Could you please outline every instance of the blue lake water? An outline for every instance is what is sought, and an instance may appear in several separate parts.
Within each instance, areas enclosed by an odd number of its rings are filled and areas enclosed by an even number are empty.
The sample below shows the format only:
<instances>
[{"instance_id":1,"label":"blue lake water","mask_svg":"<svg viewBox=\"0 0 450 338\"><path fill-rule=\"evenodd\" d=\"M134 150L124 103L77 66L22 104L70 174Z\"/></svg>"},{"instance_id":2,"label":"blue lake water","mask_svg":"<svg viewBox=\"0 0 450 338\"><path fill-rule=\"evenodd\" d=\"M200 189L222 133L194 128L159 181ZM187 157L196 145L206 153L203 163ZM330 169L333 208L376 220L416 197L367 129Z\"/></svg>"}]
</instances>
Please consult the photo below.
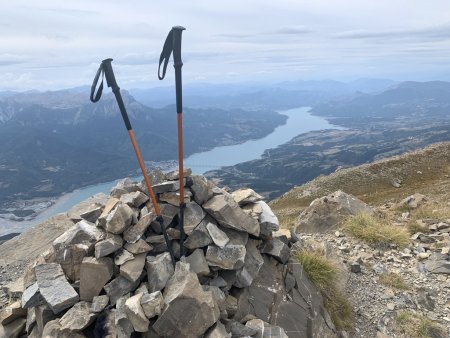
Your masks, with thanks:
<instances>
[{"instance_id":1,"label":"blue lake water","mask_svg":"<svg viewBox=\"0 0 450 338\"><path fill-rule=\"evenodd\" d=\"M311 131L318 130L337 128L322 117L314 116L309 113L310 107L302 107L278 112L289 117L285 124L276 128L272 133L263 138L249 141L236 145L217 147L211 150L205 152L197 153L185 158L185 167L191 167L194 173L201 174L209 170L216 169L222 166L234 165L246 161L260 158L265 149L274 148L287 142L297 135ZM39 214L36 218L31 221L17 223L14 228L21 231L30 226L38 223L52 216L66 211L78 203L95 194L102 192L108 194L112 187L114 187L119 180L103 183L79 189L65 195L58 199L56 203L46 210ZM141 179L141 177L137 177L134 179ZM4 220L0 220L0 225ZM0 226L0 236L2 231ZM5 221L9 223L12 221Z\"/></svg>"}]
</instances>

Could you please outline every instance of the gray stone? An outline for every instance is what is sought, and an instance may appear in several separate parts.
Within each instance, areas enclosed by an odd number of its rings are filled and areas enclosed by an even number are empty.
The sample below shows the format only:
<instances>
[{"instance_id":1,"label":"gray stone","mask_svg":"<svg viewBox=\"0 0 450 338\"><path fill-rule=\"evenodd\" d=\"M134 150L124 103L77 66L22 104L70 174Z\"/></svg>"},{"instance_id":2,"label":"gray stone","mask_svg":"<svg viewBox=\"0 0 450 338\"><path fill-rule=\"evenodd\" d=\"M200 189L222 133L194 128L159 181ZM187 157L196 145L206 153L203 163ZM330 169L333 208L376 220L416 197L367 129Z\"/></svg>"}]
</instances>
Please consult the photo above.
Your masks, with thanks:
<instances>
[{"instance_id":1,"label":"gray stone","mask_svg":"<svg viewBox=\"0 0 450 338\"><path fill-rule=\"evenodd\" d=\"M372 267L372 269L375 273L380 275L381 274L388 272L388 271L384 265L380 263L375 263Z\"/></svg>"},{"instance_id":2,"label":"gray stone","mask_svg":"<svg viewBox=\"0 0 450 338\"><path fill-rule=\"evenodd\" d=\"M244 262L244 266L236 272L236 282L233 284L237 287L241 288L246 287L251 285L254 279L258 274L260 269L264 262L264 260L259 251L257 246L260 242L255 240L249 239L246 248L246 254Z\"/></svg>"},{"instance_id":3,"label":"gray stone","mask_svg":"<svg viewBox=\"0 0 450 338\"><path fill-rule=\"evenodd\" d=\"M49 321L45 326L42 333L42 338L86 338L86 336L79 332L73 332L67 329L62 329L61 324L60 324L58 319L54 319L56 320Z\"/></svg>"},{"instance_id":4,"label":"gray stone","mask_svg":"<svg viewBox=\"0 0 450 338\"><path fill-rule=\"evenodd\" d=\"M115 320L114 321L117 334L117 338L130 338L134 331L134 327L133 327L132 323L128 317L126 307L126 302L130 295L126 295L117 299Z\"/></svg>"},{"instance_id":5,"label":"gray stone","mask_svg":"<svg viewBox=\"0 0 450 338\"><path fill-rule=\"evenodd\" d=\"M160 201L168 203L174 206L178 207L180 202L180 193L178 192L167 192L160 195L159 198ZM191 201L191 195L193 195L189 192L191 191L185 190L184 197L184 203L190 203Z\"/></svg>"},{"instance_id":6,"label":"gray stone","mask_svg":"<svg viewBox=\"0 0 450 338\"><path fill-rule=\"evenodd\" d=\"M203 208L213 217L218 221L221 226L230 228L239 231L243 231L256 236L259 236L260 230L259 223L250 216L245 213L233 199L223 195L216 195L203 205Z\"/></svg>"},{"instance_id":7,"label":"gray stone","mask_svg":"<svg viewBox=\"0 0 450 338\"><path fill-rule=\"evenodd\" d=\"M25 327L26 323L26 319L24 318L20 318L6 325L0 325L0 337L5 338L16 338L20 337Z\"/></svg>"},{"instance_id":8,"label":"gray stone","mask_svg":"<svg viewBox=\"0 0 450 338\"><path fill-rule=\"evenodd\" d=\"M407 197L398 203L397 208L402 207L406 207L412 209L414 209L423 204L427 201L427 198L423 195L419 193L416 193L412 195Z\"/></svg>"},{"instance_id":9,"label":"gray stone","mask_svg":"<svg viewBox=\"0 0 450 338\"><path fill-rule=\"evenodd\" d=\"M194 175L195 176L191 176L192 184L190 188L193 194L194 201L200 205L202 205L212 197L213 195L208 186L207 180L204 176L200 176Z\"/></svg>"},{"instance_id":10,"label":"gray stone","mask_svg":"<svg viewBox=\"0 0 450 338\"><path fill-rule=\"evenodd\" d=\"M104 206L105 205L97 204L92 204L82 212L80 214L80 218L92 223L95 223L100 216L103 210Z\"/></svg>"},{"instance_id":11,"label":"gray stone","mask_svg":"<svg viewBox=\"0 0 450 338\"><path fill-rule=\"evenodd\" d=\"M270 255L277 259L279 261L284 264L288 261L290 254L290 248L278 237L272 239L265 242L261 250L261 253L265 253Z\"/></svg>"},{"instance_id":12,"label":"gray stone","mask_svg":"<svg viewBox=\"0 0 450 338\"><path fill-rule=\"evenodd\" d=\"M262 196L258 194L253 190L249 188L242 188L244 189L239 189L235 191L231 194L236 202L241 206L243 206L250 203L254 203L262 200L263 198Z\"/></svg>"},{"instance_id":13,"label":"gray stone","mask_svg":"<svg viewBox=\"0 0 450 338\"><path fill-rule=\"evenodd\" d=\"M119 251L118 251L114 258L114 264L119 266L133 259L134 259L134 255L132 254L128 251L124 249L123 249Z\"/></svg>"},{"instance_id":14,"label":"gray stone","mask_svg":"<svg viewBox=\"0 0 450 338\"><path fill-rule=\"evenodd\" d=\"M205 336L205 338L231 338L231 333L228 333L226 330L225 326L219 321L214 326L209 329Z\"/></svg>"},{"instance_id":15,"label":"gray stone","mask_svg":"<svg viewBox=\"0 0 450 338\"><path fill-rule=\"evenodd\" d=\"M35 269L36 278L40 293L55 314L56 314L74 305L79 299L78 294L68 282L60 265L55 263L51 263L47 264L41 264L36 266Z\"/></svg>"},{"instance_id":16,"label":"gray stone","mask_svg":"<svg viewBox=\"0 0 450 338\"><path fill-rule=\"evenodd\" d=\"M25 329L28 334L29 334L36 325L36 308L31 308L25 311L27 311L27 320Z\"/></svg>"},{"instance_id":17,"label":"gray stone","mask_svg":"<svg viewBox=\"0 0 450 338\"><path fill-rule=\"evenodd\" d=\"M101 296L97 296L93 297L91 308L91 312L95 313L99 313L103 311L108 304L109 302L109 297L106 295L99 295Z\"/></svg>"},{"instance_id":18,"label":"gray stone","mask_svg":"<svg viewBox=\"0 0 450 338\"><path fill-rule=\"evenodd\" d=\"M93 224L86 221L82 220L53 241L54 256L54 261L60 264L66 276L72 281L79 280L79 273L81 264L84 258L92 254L94 250L95 243L105 238L106 235L103 229L98 228Z\"/></svg>"},{"instance_id":19,"label":"gray stone","mask_svg":"<svg viewBox=\"0 0 450 338\"><path fill-rule=\"evenodd\" d=\"M97 259L111 254L122 248L123 242L122 236L108 233L105 239L95 244L95 256Z\"/></svg>"},{"instance_id":20,"label":"gray stone","mask_svg":"<svg viewBox=\"0 0 450 338\"><path fill-rule=\"evenodd\" d=\"M437 274L450 274L450 261L446 260L437 260L429 259L424 263L427 271Z\"/></svg>"},{"instance_id":21,"label":"gray stone","mask_svg":"<svg viewBox=\"0 0 450 338\"><path fill-rule=\"evenodd\" d=\"M118 299L130 292L134 290L138 287L140 281L139 279L135 282L131 282L126 278L120 275L114 279L104 287L105 293L109 296L111 305L115 305Z\"/></svg>"},{"instance_id":22,"label":"gray stone","mask_svg":"<svg viewBox=\"0 0 450 338\"><path fill-rule=\"evenodd\" d=\"M173 220L173 219L179 212L179 208L175 206L168 204L164 204L160 206L161 214L162 218L163 216L163 221L164 225L166 228L170 225ZM162 233L161 228L159 222L155 221L151 223L152 228L156 233L160 234Z\"/></svg>"},{"instance_id":23,"label":"gray stone","mask_svg":"<svg viewBox=\"0 0 450 338\"><path fill-rule=\"evenodd\" d=\"M216 286L206 285L202 285L203 290L206 291L211 291L216 302L221 312L226 313L226 296L224 292L218 287ZM225 315L228 316L228 314Z\"/></svg>"},{"instance_id":24,"label":"gray stone","mask_svg":"<svg viewBox=\"0 0 450 338\"><path fill-rule=\"evenodd\" d=\"M263 211L259 203L251 203L241 207L244 212L253 218L257 220L259 220L259 218Z\"/></svg>"},{"instance_id":25,"label":"gray stone","mask_svg":"<svg viewBox=\"0 0 450 338\"><path fill-rule=\"evenodd\" d=\"M91 301L96 296L98 296L105 285L113 276L113 264L112 259L108 257L104 257L97 259L93 257L86 257L83 261L81 265L80 274L80 299L86 301Z\"/></svg>"},{"instance_id":26,"label":"gray stone","mask_svg":"<svg viewBox=\"0 0 450 338\"><path fill-rule=\"evenodd\" d=\"M139 208L149 200L149 198L147 195L140 191L134 191L136 192L131 192L120 196L120 201L130 206L130 207L134 207Z\"/></svg>"},{"instance_id":27,"label":"gray stone","mask_svg":"<svg viewBox=\"0 0 450 338\"><path fill-rule=\"evenodd\" d=\"M127 243L124 245L124 249L125 249L129 252L135 255L143 253L146 253L152 250L152 246L151 246L141 239L134 243Z\"/></svg>"},{"instance_id":28,"label":"gray stone","mask_svg":"<svg viewBox=\"0 0 450 338\"><path fill-rule=\"evenodd\" d=\"M115 323L117 310L113 308L109 310L100 313L98 318L95 324L94 332L101 332L101 336L95 338L118 338L118 331ZM130 322L131 329L132 326ZM131 337L131 332L130 335Z\"/></svg>"},{"instance_id":29,"label":"gray stone","mask_svg":"<svg viewBox=\"0 0 450 338\"><path fill-rule=\"evenodd\" d=\"M171 192L176 191L180 189L180 184L179 180L174 180L176 181L168 181L154 185L153 184L152 189L155 194L159 194L167 192Z\"/></svg>"},{"instance_id":30,"label":"gray stone","mask_svg":"<svg viewBox=\"0 0 450 338\"><path fill-rule=\"evenodd\" d=\"M233 229L222 228L221 230L226 234L229 239L230 240L228 244L241 245L246 245L248 241L249 236L246 232L231 230Z\"/></svg>"},{"instance_id":31,"label":"gray stone","mask_svg":"<svg viewBox=\"0 0 450 338\"><path fill-rule=\"evenodd\" d=\"M350 264L350 268L351 272L356 273L360 273L361 271L361 265L357 262L353 262Z\"/></svg>"},{"instance_id":32,"label":"gray stone","mask_svg":"<svg viewBox=\"0 0 450 338\"><path fill-rule=\"evenodd\" d=\"M362 201L355 197L342 191L338 190L338 191L323 197L315 199L300 215L294 228L294 233L326 232L338 226L346 217L363 213L370 214L374 213L373 209Z\"/></svg>"},{"instance_id":33,"label":"gray stone","mask_svg":"<svg viewBox=\"0 0 450 338\"><path fill-rule=\"evenodd\" d=\"M125 309L127 316L131 322L135 331L138 332L144 332L148 331L149 326L150 322L147 318L141 305L141 301L143 294L137 294L132 297L128 298L125 303Z\"/></svg>"},{"instance_id":34,"label":"gray stone","mask_svg":"<svg viewBox=\"0 0 450 338\"><path fill-rule=\"evenodd\" d=\"M133 217L133 211L127 204L120 203L110 212L106 218L106 222L105 227L108 232L115 234L121 234L131 225Z\"/></svg>"},{"instance_id":35,"label":"gray stone","mask_svg":"<svg viewBox=\"0 0 450 338\"><path fill-rule=\"evenodd\" d=\"M146 317L150 319L156 316L160 316L165 305L163 296L162 295L161 291L156 291L156 292L144 294L141 299L141 305Z\"/></svg>"},{"instance_id":36,"label":"gray stone","mask_svg":"<svg viewBox=\"0 0 450 338\"><path fill-rule=\"evenodd\" d=\"M206 259L209 265L212 266L227 270L235 270L243 267L246 253L246 248L242 245L237 245L229 244L222 248L218 247L214 245L210 245L207 250Z\"/></svg>"},{"instance_id":37,"label":"gray stone","mask_svg":"<svg viewBox=\"0 0 450 338\"><path fill-rule=\"evenodd\" d=\"M109 214L116 206L120 201L119 199L114 197L110 197L107 201L101 215L100 216L97 221L97 224L102 227L105 228L106 224L106 219Z\"/></svg>"},{"instance_id":38,"label":"gray stone","mask_svg":"<svg viewBox=\"0 0 450 338\"><path fill-rule=\"evenodd\" d=\"M21 307L21 301L17 301L10 304L0 312L0 324L5 325L6 325L21 317L27 317L27 310Z\"/></svg>"},{"instance_id":39,"label":"gray stone","mask_svg":"<svg viewBox=\"0 0 450 338\"><path fill-rule=\"evenodd\" d=\"M202 288L195 273L191 272L187 263L178 262L176 266L175 272L168 282L164 292L164 298L166 305L163 311L154 324L153 328L160 336L169 337L178 337L195 338L203 335L219 318L219 309L211 292L205 291Z\"/></svg>"},{"instance_id":40,"label":"gray stone","mask_svg":"<svg viewBox=\"0 0 450 338\"><path fill-rule=\"evenodd\" d=\"M35 307L44 303L45 301L41 295L39 291L39 287L36 281L35 283L28 287L24 292L21 299L21 303L23 308L26 309L30 308Z\"/></svg>"},{"instance_id":41,"label":"gray stone","mask_svg":"<svg viewBox=\"0 0 450 338\"><path fill-rule=\"evenodd\" d=\"M78 332L83 330L93 323L98 314L91 312L91 303L82 301L77 303L73 307L68 310L60 320L60 324L62 329L67 329L73 332Z\"/></svg>"},{"instance_id":42,"label":"gray stone","mask_svg":"<svg viewBox=\"0 0 450 338\"><path fill-rule=\"evenodd\" d=\"M171 259L170 255L167 251L155 257L149 256L146 261L146 267L148 278L149 292L159 291L165 288L167 282L174 272L174 268Z\"/></svg>"},{"instance_id":43,"label":"gray stone","mask_svg":"<svg viewBox=\"0 0 450 338\"><path fill-rule=\"evenodd\" d=\"M212 244L213 242L206 227L206 224L208 224L208 217L206 217L192 232L188 237L184 243L185 247L192 250L197 248L201 248L206 246Z\"/></svg>"},{"instance_id":44,"label":"gray stone","mask_svg":"<svg viewBox=\"0 0 450 338\"><path fill-rule=\"evenodd\" d=\"M216 245L222 248L227 244L230 240L227 235L214 224L212 223L207 223L206 225L206 229L207 229L209 234L215 245Z\"/></svg>"},{"instance_id":45,"label":"gray stone","mask_svg":"<svg viewBox=\"0 0 450 338\"><path fill-rule=\"evenodd\" d=\"M201 206L194 202L187 203L184 212L184 230L187 235L190 235L195 228L199 225L201 221L205 218L206 214Z\"/></svg>"},{"instance_id":46,"label":"gray stone","mask_svg":"<svg viewBox=\"0 0 450 338\"><path fill-rule=\"evenodd\" d=\"M129 243L135 243L141 238L148 228L150 226L151 222L155 220L155 215L151 212L150 212L141 217L137 223L126 230L124 231L123 236L124 240Z\"/></svg>"},{"instance_id":47,"label":"gray stone","mask_svg":"<svg viewBox=\"0 0 450 338\"><path fill-rule=\"evenodd\" d=\"M240 323L235 321L230 321L226 326L228 330L227 331L231 332L231 334L232 338L237 338L256 335L258 331L257 330L252 328L253 327L246 326Z\"/></svg>"},{"instance_id":48,"label":"gray stone","mask_svg":"<svg viewBox=\"0 0 450 338\"><path fill-rule=\"evenodd\" d=\"M165 178L165 180L173 181L174 180L179 180L179 172L180 171L176 170L164 174ZM183 168L183 177L186 178L191 176L192 175L192 171L191 168Z\"/></svg>"},{"instance_id":49,"label":"gray stone","mask_svg":"<svg viewBox=\"0 0 450 338\"><path fill-rule=\"evenodd\" d=\"M186 257L182 257L181 260L182 261L189 264L190 266L190 270L196 273L198 277L207 275L211 272L210 271L208 264L206 260L202 249L196 249L190 256Z\"/></svg>"},{"instance_id":50,"label":"gray stone","mask_svg":"<svg viewBox=\"0 0 450 338\"><path fill-rule=\"evenodd\" d=\"M280 227L278 219L272 211L268 204L267 203L263 201L256 202L261 208L262 211L259 217L259 221L261 229L261 235L264 235L266 238L271 236L273 231L278 231Z\"/></svg>"},{"instance_id":51,"label":"gray stone","mask_svg":"<svg viewBox=\"0 0 450 338\"><path fill-rule=\"evenodd\" d=\"M3 287L4 292L11 298L16 299L21 297L24 291L24 279L25 278L21 277L7 284Z\"/></svg>"},{"instance_id":52,"label":"gray stone","mask_svg":"<svg viewBox=\"0 0 450 338\"><path fill-rule=\"evenodd\" d=\"M75 222L81 221L79 220L84 219L90 222L96 222L91 219L96 217L96 213L95 209L99 207L99 205L102 209L107 201L107 197L104 193L99 193L77 204L68 210L67 216ZM89 213L91 212L93 213L90 216ZM82 217L83 214L86 217Z\"/></svg>"},{"instance_id":53,"label":"gray stone","mask_svg":"<svg viewBox=\"0 0 450 338\"><path fill-rule=\"evenodd\" d=\"M41 305L35 308L36 325L38 328L38 332L42 333L46 324L50 321L56 319L56 316L50 308L49 306L45 304L46 305Z\"/></svg>"},{"instance_id":54,"label":"gray stone","mask_svg":"<svg viewBox=\"0 0 450 338\"><path fill-rule=\"evenodd\" d=\"M133 282L137 281L141 275L145 265L146 259L146 253L140 253L142 254L137 254L133 259L126 262L120 266L120 274L124 276L126 278Z\"/></svg>"},{"instance_id":55,"label":"gray stone","mask_svg":"<svg viewBox=\"0 0 450 338\"><path fill-rule=\"evenodd\" d=\"M227 284L225 280L220 276L217 276L209 281L209 284L210 286L223 287L227 286Z\"/></svg>"}]
</instances>

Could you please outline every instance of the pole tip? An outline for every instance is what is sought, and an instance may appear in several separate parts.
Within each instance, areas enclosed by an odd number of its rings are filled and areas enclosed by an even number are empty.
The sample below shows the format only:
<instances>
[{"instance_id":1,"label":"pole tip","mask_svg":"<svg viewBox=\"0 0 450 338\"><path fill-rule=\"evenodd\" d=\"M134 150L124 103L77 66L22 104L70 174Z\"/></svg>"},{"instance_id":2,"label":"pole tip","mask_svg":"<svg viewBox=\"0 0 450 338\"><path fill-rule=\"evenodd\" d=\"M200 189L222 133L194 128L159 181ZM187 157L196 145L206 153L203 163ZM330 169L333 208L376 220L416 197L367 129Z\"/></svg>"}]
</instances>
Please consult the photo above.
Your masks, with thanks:
<instances>
[{"instance_id":1,"label":"pole tip","mask_svg":"<svg viewBox=\"0 0 450 338\"><path fill-rule=\"evenodd\" d=\"M186 28L182 26L173 26L172 29L175 30L186 30Z\"/></svg>"}]
</instances>

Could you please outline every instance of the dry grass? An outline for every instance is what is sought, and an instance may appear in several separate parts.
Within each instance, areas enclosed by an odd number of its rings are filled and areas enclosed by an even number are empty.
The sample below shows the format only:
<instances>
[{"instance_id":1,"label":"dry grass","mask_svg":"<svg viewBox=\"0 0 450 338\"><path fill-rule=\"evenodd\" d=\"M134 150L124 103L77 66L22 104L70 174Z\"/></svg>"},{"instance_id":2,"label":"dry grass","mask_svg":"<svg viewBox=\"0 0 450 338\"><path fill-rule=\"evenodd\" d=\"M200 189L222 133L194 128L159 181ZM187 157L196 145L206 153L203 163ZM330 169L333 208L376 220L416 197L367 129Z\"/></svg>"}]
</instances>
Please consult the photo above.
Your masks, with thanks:
<instances>
[{"instance_id":1,"label":"dry grass","mask_svg":"<svg viewBox=\"0 0 450 338\"><path fill-rule=\"evenodd\" d=\"M403 228L391 225L385 220L366 214L359 214L348 219L344 222L343 229L345 232L365 242L371 246L377 248L388 248L392 245L402 248L406 247L409 243L409 236L407 231Z\"/></svg>"},{"instance_id":2,"label":"dry grass","mask_svg":"<svg viewBox=\"0 0 450 338\"><path fill-rule=\"evenodd\" d=\"M409 311L405 311L400 313L396 315L395 321L397 328L400 332L408 337L413 338L445 338L446 334L443 328L439 325L428 318L416 313Z\"/></svg>"},{"instance_id":3,"label":"dry grass","mask_svg":"<svg viewBox=\"0 0 450 338\"><path fill-rule=\"evenodd\" d=\"M324 298L324 304L330 315L335 325L338 330L348 330L352 328L354 319L352 307L348 301L348 297L340 290L339 285L340 272L337 266L330 260L325 257L322 252L298 251L296 255L297 260L301 263L309 279L321 292Z\"/></svg>"},{"instance_id":4,"label":"dry grass","mask_svg":"<svg viewBox=\"0 0 450 338\"><path fill-rule=\"evenodd\" d=\"M408 286L400 275L392 272L388 272L390 273L384 273L380 275L379 280L378 280L380 284L387 286L397 291L408 290L411 288Z\"/></svg>"}]
</instances>

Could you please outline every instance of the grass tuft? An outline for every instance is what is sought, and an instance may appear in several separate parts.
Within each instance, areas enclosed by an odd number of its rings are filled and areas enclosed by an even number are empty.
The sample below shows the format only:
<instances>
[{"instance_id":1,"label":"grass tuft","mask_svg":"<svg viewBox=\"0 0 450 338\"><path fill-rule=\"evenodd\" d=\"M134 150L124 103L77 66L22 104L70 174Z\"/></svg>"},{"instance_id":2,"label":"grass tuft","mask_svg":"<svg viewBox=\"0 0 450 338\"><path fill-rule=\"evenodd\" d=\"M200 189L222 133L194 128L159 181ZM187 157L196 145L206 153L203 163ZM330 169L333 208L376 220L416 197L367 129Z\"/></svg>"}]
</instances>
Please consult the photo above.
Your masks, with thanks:
<instances>
[{"instance_id":1,"label":"grass tuft","mask_svg":"<svg viewBox=\"0 0 450 338\"><path fill-rule=\"evenodd\" d=\"M350 330L353 326L353 319L354 321L352 306L348 301L348 297L341 291L338 285L340 275L339 270L335 264L324 256L323 252L312 252L303 250L297 252L296 255L297 260L302 264L303 268L309 279L320 291L324 298L324 306L328 311L332 319L334 324L338 330Z\"/></svg>"},{"instance_id":2,"label":"grass tuft","mask_svg":"<svg viewBox=\"0 0 450 338\"><path fill-rule=\"evenodd\" d=\"M391 272L387 273L384 273L380 275L379 279L379 283L386 286L390 287L396 290L409 290L410 288L405 282L402 277L398 274Z\"/></svg>"},{"instance_id":3,"label":"grass tuft","mask_svg":"<svg viewBox=\"0 0 450 338\"><path fill-rule=\"evenodd\" d=\"M388 248L392 245L395 245L399 248L405 248L409 243L409 237L408 232L404 229L391 225L385 221L367 214L359 214L350 218L344 223L343 228L344 231L353 236L362 240L371 246L377 248Z\"/></svg>"},{"instance_id":4,"label":"grass tuft","mask_svg":"<svg viewBox=\"0 0 450 338\"><path fill-rule=\"evenodd\" d=\"M446 335L444 329L439 325L428 318L419 314L415 313L411 311L405 311L398 314L395 318L395 322L399 331L404 334L408 337L415 338L445 338Z\"/></svg>"}]
</instances>

